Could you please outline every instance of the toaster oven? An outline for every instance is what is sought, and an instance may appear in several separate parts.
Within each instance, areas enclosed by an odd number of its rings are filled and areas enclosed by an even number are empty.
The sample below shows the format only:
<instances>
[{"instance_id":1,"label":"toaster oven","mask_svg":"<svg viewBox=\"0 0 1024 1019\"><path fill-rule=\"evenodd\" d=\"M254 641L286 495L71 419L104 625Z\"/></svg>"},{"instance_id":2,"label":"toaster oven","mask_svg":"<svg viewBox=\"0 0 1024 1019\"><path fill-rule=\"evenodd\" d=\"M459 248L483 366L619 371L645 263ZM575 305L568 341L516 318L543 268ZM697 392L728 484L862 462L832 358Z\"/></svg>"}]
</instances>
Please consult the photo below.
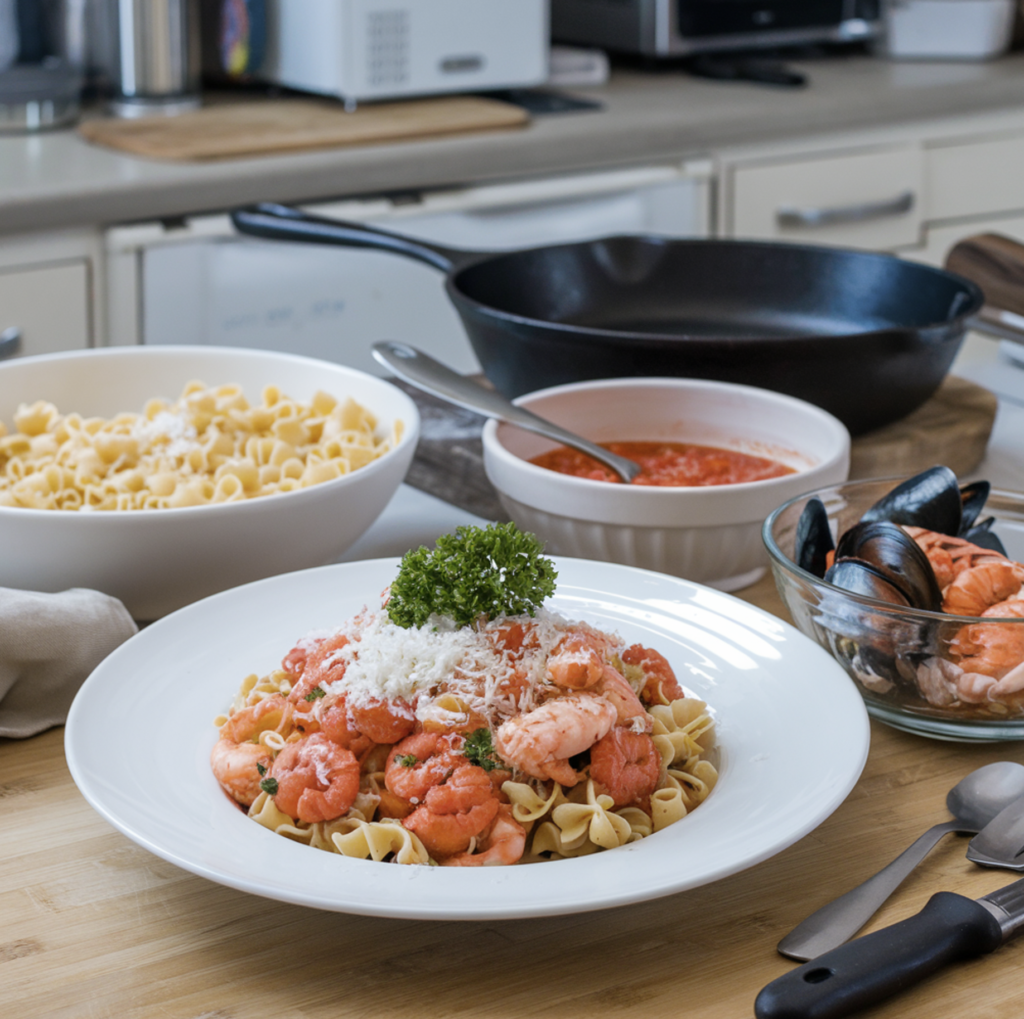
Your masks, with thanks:
<instances>
[{"instance_id":1,"label":"toaster oven","mask_svg":"<svg viewBox=\"0 0 1024 1019\"><path fill-rule=\"evenodd\" d=\"M547 80L549 44L548 0L266 0L267 45L259 77L272 83L355 102L434 94L486 91L535 85Z\"/></svg>"},{"instance_id":2,"label":"toaster oven","mask_svg":"<svg viewBox=\"0 0 1024 1019\"><path fill-rule=\"evenodd\" d=\"M562 42L587 45L653 57L671 57L703 52L752 49L829 42L851 42L874 37L879 19L879 0L551 0L552 38Z\"/></svg>"}]
</instances>

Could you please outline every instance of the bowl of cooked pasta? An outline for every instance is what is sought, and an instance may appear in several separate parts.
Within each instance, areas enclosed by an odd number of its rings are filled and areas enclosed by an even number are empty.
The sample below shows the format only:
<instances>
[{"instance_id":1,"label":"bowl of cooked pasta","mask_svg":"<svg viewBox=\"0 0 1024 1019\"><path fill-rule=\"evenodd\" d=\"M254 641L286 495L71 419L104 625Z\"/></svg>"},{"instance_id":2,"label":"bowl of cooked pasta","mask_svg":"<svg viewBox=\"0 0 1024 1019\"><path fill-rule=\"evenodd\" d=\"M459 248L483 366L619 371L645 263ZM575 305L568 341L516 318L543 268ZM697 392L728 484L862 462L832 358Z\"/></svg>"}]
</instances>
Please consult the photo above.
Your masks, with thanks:
<instances>
[{"instance_id":1,"label":"bowl of cooked pasta","mask_svg":"<svg viewBox=\"0 0 1024 1019\"><path fill-rule=\"evenodd\" d=\"M406 474L419 436L419 417L415 404L394 385L352 368L283 353L231 348L143 346L89 350L17 359L0 366L0 586L51 593L84 586L118 597L137 620L153 620L201 598L249 581L332 562L357 540L384 509Z\"/></svg>"}]
</instances>

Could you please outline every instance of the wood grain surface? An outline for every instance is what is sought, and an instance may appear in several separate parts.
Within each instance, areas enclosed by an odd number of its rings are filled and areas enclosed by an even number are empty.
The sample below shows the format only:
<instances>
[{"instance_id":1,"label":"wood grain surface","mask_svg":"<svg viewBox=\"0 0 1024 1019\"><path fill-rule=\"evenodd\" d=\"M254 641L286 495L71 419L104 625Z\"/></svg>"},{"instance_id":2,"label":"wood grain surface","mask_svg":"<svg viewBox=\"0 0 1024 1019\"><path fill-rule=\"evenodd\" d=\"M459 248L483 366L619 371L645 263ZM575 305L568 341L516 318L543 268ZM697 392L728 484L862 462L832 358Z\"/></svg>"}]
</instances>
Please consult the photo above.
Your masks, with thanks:
<instances>
[{"instance_id":1,"label":"wood grain surface","mask_svg":"<svg viewBox=\"0 0 1024 1019\"><path fill-rule=\"evenodd\" d=\"M761 986L795 965L776 954L775 945L807 913L871 875L931 824L946 820L945 791L970 770L999 758L1024 762L1024 743L978 746L931 741L874 724L867 768L848 800L811 835L759 866L711 885L635 906L544 919L491 922L406 921L330 913L274 902L213 884L160 860L113 830L85 803L67 773L60 729L23 741L0 741L0 859L0 978L6 1015L27 1018L137 1019L241 1019L407 1017L418 1019L596 1019L745 1018ZM1024 1006L1018 968L1024 960L1024 943L1012 942L989 957L957 966L865 1016L929 1019L939 1014L1016 1019ZM1013 875L967 864L964 839L947 836L870 925L890 924L919 910L933 892L944 888L976 897L1012 880ZM782 612L770 579L742 593L750 602ZM153 745L153 753L175 753L174 746ZM799 741L800 732L787 732L778 738Z\"/></svg>"},{"instance_id":2,"label":"wood grain surface","mask_svg":"<svg viewBox=\"0 0 1024 1019\"><path fill-rule=\"evenodd\" d=\"M871 750L864 773L848 799L812 833L776 856L744 872L704 887L633 906L543 919L490 922L405 921L324 912L276 902L226 888L176 868L118 834L86 804L67 772L60 728L24 741L0 740L0 978L4 1015L27 1019L642 1019L749 1019L760 987L796 965L776 954L776 942L807 914L870 876L932 824L947 820L945 792L969 771L997 759L1024 761L1024 743L971 745L928 740L873 723ZM871 1019L933 1019L937 1015L1016 1019L1024 1009L1018 968L1024 961L1024 938L978 960L956 966L864 1015ZM1009 872L984 870L965 861L966 839L947 835L865 930L892 923L919 910L935 890L953 890L976 898L1014 879ZM769 576L739 596L785 619L785 610ZM472 459L473 421L446 432ZM449 498L463 487L453 474L446 483ZM153 753L175 754L176 747L154 743ZM777 733L779 740L801 740L800 731ZM477 510L486 509L485 492L475 493Z\"/></svg>"},{"instance_id":3,"label":"wood grain surface","mask_svg":"<svg viewBox=\"0 0 1024 1019\"><path fill-rule=\"evenodd\" d=\"M472 96L448 96L439 98L364 105L349 113L337 102L313 99L286 99L215 104L172 117L160 116L129 120L107 118L85 120L78 128L80 135L90 142L148 158L182 161L202 161L347 146L377 144L453 134L520 127L528 123L529 115L521 108L497 100Z\"/></svg>"}]
</instances>

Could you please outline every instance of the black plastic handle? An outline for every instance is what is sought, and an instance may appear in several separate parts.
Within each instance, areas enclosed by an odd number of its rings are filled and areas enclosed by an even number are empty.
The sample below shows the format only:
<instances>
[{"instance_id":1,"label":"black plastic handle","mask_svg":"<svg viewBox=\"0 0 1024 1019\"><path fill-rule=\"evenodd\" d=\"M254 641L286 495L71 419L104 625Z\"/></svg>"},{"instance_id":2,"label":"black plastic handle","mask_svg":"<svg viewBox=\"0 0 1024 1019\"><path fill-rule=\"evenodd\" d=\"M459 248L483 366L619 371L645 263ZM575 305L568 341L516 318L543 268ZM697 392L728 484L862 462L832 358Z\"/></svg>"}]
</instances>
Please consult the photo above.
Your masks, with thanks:
<instances>
[{"instance_id":1,"label":"black plastic handle","mask_svg":"<svg viewBox=\"0 0 1024 1019\"><path fill-rule=\"evenodd\" d=\"M393 233L363 224L310 215L299 209L272 203L262 203L255 206L236 210L231 213L231 219L238 232L266 239L326 244L386 251L426 263L446 273L483 258L491 257L494 253L454 249Z\"/></svg>"},{"instance_id":2,"label":"black plastic handle","mask_svg":"<svg viewBox=\"0 0 1024 1019\"><path fill-rule=\"evenodd\" d=\"M1004 939L998 922L990 912L973 900L954 893L942 892L933 895L921 912L901 922L855 940L802 965L767 985L756 998L754 1008L756 1019L837 1019L865 1008L910 987L950 963L991 952L1001 945Z\"/></svg>"}]
</instances>

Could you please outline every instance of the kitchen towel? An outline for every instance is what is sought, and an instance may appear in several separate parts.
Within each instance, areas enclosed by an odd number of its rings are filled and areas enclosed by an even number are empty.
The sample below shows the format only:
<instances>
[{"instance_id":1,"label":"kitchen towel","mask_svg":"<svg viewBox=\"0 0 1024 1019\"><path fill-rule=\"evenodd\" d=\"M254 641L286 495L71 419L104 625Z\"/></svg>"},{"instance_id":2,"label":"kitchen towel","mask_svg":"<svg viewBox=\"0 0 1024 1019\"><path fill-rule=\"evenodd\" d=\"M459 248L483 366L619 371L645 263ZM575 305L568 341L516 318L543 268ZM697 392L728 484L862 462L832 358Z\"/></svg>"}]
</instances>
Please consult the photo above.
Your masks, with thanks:
<instances>
[{"instance_id":1,"label":"kitchen towel","mask_svg":"<svg viewBox=\"0 0 1024 1019\"><path fill-rule=\"evenodd\" d=\"M92 670L114 649L138 630L122 602L96 591L77 588L52 595L0 587L0 737L24 738L64 723L75 694Z\"/></svg>"}]
</instances>

